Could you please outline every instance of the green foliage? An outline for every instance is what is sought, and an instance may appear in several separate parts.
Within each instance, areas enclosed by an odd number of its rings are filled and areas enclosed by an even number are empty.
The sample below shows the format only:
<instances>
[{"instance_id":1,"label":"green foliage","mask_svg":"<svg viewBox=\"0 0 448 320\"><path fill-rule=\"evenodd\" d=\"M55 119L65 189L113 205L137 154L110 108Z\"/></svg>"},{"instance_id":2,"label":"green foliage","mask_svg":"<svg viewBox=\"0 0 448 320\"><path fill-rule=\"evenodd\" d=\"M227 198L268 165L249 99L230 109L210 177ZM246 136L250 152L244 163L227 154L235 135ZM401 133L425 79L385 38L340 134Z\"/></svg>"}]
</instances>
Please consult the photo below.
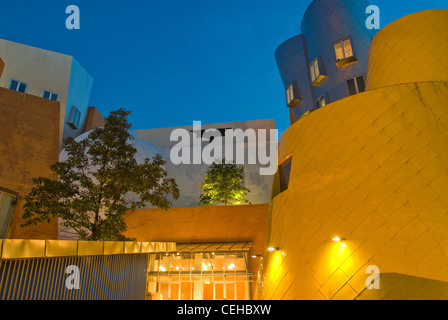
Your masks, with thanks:
<instances>
[{"instance_id":1,"label":"green foliage","mask_svg":"<svg viewBox=\"0 0 448 320\"><path fill-rule=\"evenodd\" d=\"M250 190L242 185L244 176L244 166L237 167L235 163L227 163L224 158L220 163L213 163L208 170L204 181L201 185L201 189L205 192L200 197L200 204L207 206L216 203L236 205L244 203L250 203L245 197Z\"/></svg>"},{"instance_id":2,"label":"green foliage","mask_svg":"<svg viewBox=\"0 0 448 320\"><path fill-rule=\"evenodd\" d=\"M128 240L122 233L127 230L124 218L125 212L144 207L148 204L167 210L172 204L167 198L170 193L176 200L179 196L179 189L174 179L167 178L167 173L164 169L165 162L159 154L151 160L147 158L143 164L138 164L134 157L137 150L128 141L133 138L129 131L131 125L127 121L130 112L121 109L111 112L107 119L104 127L94 129L85 140L77 142L72 138L65 140L65 149L68 155L67 161L57 162L49 168L60 177L58 181L40 177L33 179L34 185L30 193L25 196L24 215L25 222L22 227L34 225L43 222L48 222L55 217L63 218L62 226L74 230L82 240Z\"/></svg>"}]
</instances>

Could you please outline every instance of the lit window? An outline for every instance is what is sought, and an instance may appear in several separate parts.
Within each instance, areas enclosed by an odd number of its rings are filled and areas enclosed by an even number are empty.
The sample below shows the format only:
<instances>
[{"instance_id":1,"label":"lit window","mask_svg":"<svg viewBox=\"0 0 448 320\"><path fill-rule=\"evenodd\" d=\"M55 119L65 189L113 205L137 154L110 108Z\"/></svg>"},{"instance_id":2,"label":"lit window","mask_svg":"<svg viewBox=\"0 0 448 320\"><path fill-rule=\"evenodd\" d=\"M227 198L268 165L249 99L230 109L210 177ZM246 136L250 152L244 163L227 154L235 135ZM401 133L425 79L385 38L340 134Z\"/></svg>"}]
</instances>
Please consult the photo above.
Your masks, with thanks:
<instances>
[{"instance_id":1,"label":"lit window","mask_svg":"<svg viewBox=\"0 0 448 320\"><path fill-rule=\"evenodd\" d=\"M292 101L294 99L293 90L293 86L291 83L286 90L287 100L287 104L289 105Z\"/></svg>"},{"instance_id":2,"label":"lit window","mask_svg":"<svg viewBox=\"0 0 448 320\"><path fill-rule=\"evenodd\" d=\"M349 58L353 56L353 52L351 44L350 38L347 38L334 43L334 47L337 61Z\"/></svg>"},{"instance_id":3,"label":"lit window","mask_svg":"<svg viewBox=\"0 0 448 320\"><path fill-rule=\"evenodd\" d=\"M292 162L292 158L287 159L284 163L280 165L279 169L280 181L280 192L282 192L288 189L290 177L291 168Z\"/></svg>"},{"instance_id":4,"label":"lit window","mask_svg":"<svg viewBox=\"0 0 448 320\"><path fill-rule=\"evenodd\" d=\"M74 106L72 106L72 108L70 116L68 123L73 129L75 129L79 128L81 116L81 112Z\"/></svg>"},{"instance_id":5,"label":"lit window","mask_svg":"<svg viewBox=\"0 0 448 320\"><path fill-rule=\"evenodd\" d=\"M320 58L316 57L310 66L310 74L311 82L313 86L319 86L326 78L326 77L323 73L323 69L320 62Z\"/></svg>"},{"instance_id":6,"label":"lit window","mask_svg":"<svg viewBox=\"0 0 448 320\"><path fill-rule=\"evenodd\" d=\"M357 76L359 77L352 78L347 80L347 84L348 90L349 95L353 95L365 91L365 85L364 76Z\"/></svg>"},{"instance_id":7,"label":"lit window","mask_svg":"<svg viewBox=\"0 0 448 320\"><path fill-rule=\"evenodd\" d=\"M327 94L322 95L318 100L317 99L315 105L316 109L318 109L328 104L329 103L328 99Z\"/></svg>"},{"instance_id":8,"label":"lit window","mask_svg":"<svg viewBox=\"0 0 448 320\"><path fill-rule=\"evenodd\" d=\"M20 92L25 93L26 93L28 86L29 85L25 83L14 79L11 79L10 86L9 84L9 89Z\"/></svg>"},{"instance_id":9,"label":"lit window","mask_svg":"<svg viewBox=\"0 0 448 320\"><path fill-rule=\"evenodd\" d=\"M55 101L59 101L58 100L59 95L55 93L45 90L43 92L43 98Z\"/></svg>"},{"instance_id":10,"label":"lit window","mask_svg":"<svg viewBox=\"0 0 448 320\"><path fill-rule=\"evenodd\" d=\"M15 198L13 195L0 191L0 239L5 238L6 238L9 224L11 216L12 209Z\"/></svg>"},{"instance_id":11,"label":"lit window","mask_svg":"<svg viewBox=\"0 0 448 320\"><path fill-rule=\"evenodd\" d=\"M311 81L314 82L316 80L320 73L319 74L319 70L317 58L316 58L310 66Z\"/></svg>"},{"instance_id":12,"label":"lit window","mask_svg":"<svg viewBox=\"0 0 448 320\"><path fill-rule=\"evenodd\" d=\"M161 294L164 300L220 300L224 299L237 300L244 300L248 299L250 280L248 273L247 252L240 251L226 252L218 252L214 255L210 253L201 254L195 250L191 252L182 252L178 260L175 255L167 256L163 253L152 254L150 259L148 277L146 288L147 292L157 293ZM224 246L234 248L235 244L229 243ZM203 244L193 244L194 247L202 246ZM204 244L208 247L211 244Z\"/></svg>"},{"instance_id":13,"label":"lit window","mask_svg":"<svg viewBox=\"0 0 448 320\"><path fill-rule=\"evenodd\" d=\"M298 86L296 81L292 81L286 89L287 106L290 108L296 107L296 106L302 102L302 99L301 101L300 96Z\"/></svg>"}]
</instances>

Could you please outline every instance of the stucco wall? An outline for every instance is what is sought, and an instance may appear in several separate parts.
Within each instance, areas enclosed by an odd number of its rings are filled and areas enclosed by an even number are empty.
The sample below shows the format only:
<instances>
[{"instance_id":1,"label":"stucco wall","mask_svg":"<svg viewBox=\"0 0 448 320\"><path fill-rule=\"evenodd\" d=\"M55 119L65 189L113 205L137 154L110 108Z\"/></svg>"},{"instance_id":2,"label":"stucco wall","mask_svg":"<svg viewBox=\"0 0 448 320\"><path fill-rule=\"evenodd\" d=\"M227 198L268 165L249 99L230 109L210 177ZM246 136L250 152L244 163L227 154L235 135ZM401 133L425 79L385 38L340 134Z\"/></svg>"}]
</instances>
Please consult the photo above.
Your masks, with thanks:
<instances>
[{"instance_id":1,"label":"stucco wall","mask_svg":"<svg viewBox=\"0 0 448 320\"><path fill-rule=\"evenodd\" d=\"M5 63L4 71L0 81L0 87L8 88L12 78L24 82L28 84L27 94L42 97L44 89L59 94L60 109L59 113L60 117L60 129L58 135L61 145L64 138L70 137L75 137L82 133L86 123L89 99L93 83L93 79L81 65L71 56L6 40L0 39L0 57L2 57ZM80 128L76 129L72 129L67 123L69 119L71 108L74 104L81 112Z\"/></svg>"},{"instance_id":2,"label":"stucco wall","mask_svg":"<svg viewBox=\"0 0 448 320\"><path fill-rule=\"evenodd\" d=\"M6 40L0 39L0 55L5 63L4 73L0 79L0 87L8 88L12 78L22 81L28 84L27 94L42 97L44 89L55 93L59 94L60 108L59 114L60 116L60 129L58 133L58 137L62 138L68 93L72 60L70 56Z\"/></svg>"},{"instance_id":3,"label":"stucco wall","mask_svg":"<svg viewBox=\"0 0 448 320\"><path fill-rule=\"evenodd\" d=\"M69 88L66 104L66 108L64 124L63 139L70 137L76 137L83 133L86 125L88 114L88 105L93 84L93 80L92 78L76 59L73 58L71 66ZM72 106L75 106L81 113L81 117L79 127L75 129L71 128L68 124Z\"/></svg>"}]
</instances>

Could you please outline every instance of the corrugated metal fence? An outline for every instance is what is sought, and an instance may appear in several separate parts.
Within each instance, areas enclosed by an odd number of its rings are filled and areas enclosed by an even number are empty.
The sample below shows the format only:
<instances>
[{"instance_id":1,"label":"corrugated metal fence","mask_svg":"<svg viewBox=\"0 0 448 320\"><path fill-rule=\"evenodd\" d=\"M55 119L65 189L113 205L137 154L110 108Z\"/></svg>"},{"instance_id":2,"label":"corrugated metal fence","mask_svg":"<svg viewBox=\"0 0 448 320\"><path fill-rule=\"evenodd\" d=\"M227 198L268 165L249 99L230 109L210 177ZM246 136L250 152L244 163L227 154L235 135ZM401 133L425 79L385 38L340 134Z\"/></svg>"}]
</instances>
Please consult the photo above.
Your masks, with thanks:
<instances>
[{"instance_id":1,"label":"corrugated metal fence","mask_svg":"<svg viewBox=\"0 0 448 320\"><path fill-rule=\"evenodd\" d=\"M0 263L0 300L141 300L145 299L146 289L146 280L149 257L152 252L171 251L176 245L160 243L128 243L124 242L104 243L100 242L90 243L73 241L17 240L0 240L0 249L2 247ZM77 254L70 256L63 252L73 252L75 245Z\"/></svg>"},{"instance_id":2,"label":"corrugated metal fence","mask_svg":"<svg viewBox=\"0 0 448 320\"><path fill-rule=\"evenodd\" d=\"M136 300L145 299L146 271L149 254L132 254L128 255L95 256L81 257L49 258L0 261L0 300L93 300L97 299L108 300L125 300L129 299ZM70 265L78 268L79 284L78 288L73 287L76 280L71 276L76 274L70 269Z\"/></svg>"}]
</instances>

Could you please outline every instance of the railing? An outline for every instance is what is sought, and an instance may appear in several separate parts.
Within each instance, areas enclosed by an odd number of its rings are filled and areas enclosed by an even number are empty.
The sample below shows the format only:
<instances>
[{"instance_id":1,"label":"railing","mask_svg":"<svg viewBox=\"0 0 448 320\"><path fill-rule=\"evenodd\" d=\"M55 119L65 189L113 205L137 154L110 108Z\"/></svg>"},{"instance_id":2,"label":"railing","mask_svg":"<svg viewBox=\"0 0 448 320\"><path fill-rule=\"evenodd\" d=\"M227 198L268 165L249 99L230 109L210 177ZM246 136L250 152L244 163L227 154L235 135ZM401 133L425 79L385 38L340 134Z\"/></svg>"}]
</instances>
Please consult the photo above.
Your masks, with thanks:
<instances>
[{"instance_id":1,"label":"railing","mask_svg":"<svg viewBox=\"0 0 448 320\"><path fill-rule=\"evenodd\" d=\"M145 299L146 289L146 280L150 253L173 252L177 249L175 243L149 242L127 242L111 241L99 242L52 240L30 240L9 239L0 241L0 300L7 300L141 300Z\"/></svg>"}]
</instances>

